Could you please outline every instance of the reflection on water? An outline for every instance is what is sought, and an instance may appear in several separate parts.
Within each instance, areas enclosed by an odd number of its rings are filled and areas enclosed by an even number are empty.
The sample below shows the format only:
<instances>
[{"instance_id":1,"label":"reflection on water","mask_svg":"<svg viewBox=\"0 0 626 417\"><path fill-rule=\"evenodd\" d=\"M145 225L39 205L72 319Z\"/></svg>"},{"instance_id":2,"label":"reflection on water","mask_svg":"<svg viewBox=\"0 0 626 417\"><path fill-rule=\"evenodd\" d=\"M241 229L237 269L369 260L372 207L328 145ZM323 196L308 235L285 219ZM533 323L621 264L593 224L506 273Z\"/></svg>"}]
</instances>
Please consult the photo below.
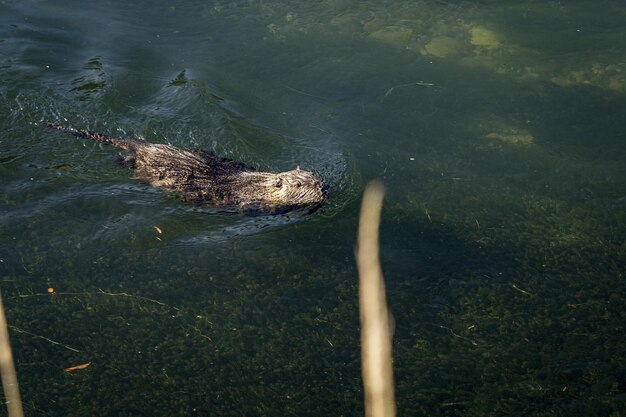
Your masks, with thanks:
<instances>
[{"instance_id":1,"label":"reflection on water","mask_svg":"<svg viewBox=\"0 0 626 417\"><path fill-rule=\"evenodd\" d=\"M314 3L271 2L110 2L95 4L1 2L0 12L0 276L27 414L46 408L49 415L183 414L187 415L361 415L356 274L352 258L361 185L371 178L383 178L388 191L383 212L381 253L391 307L395 316L394 359L400 415L620 415L626 393L623 341L625 240L624 97L626 90L624 6L618 2L393 1L384 3L332 0ZM63 121L76 127L188 148L202 148L264 170L308 169L331 184L331 199L314 215L250 217L190 206L138 182L115 162L116 149L58 134L40 125L42 118ZM89 361L92 366L69 375L63 369Z\"/></svg>"}]
</instances>

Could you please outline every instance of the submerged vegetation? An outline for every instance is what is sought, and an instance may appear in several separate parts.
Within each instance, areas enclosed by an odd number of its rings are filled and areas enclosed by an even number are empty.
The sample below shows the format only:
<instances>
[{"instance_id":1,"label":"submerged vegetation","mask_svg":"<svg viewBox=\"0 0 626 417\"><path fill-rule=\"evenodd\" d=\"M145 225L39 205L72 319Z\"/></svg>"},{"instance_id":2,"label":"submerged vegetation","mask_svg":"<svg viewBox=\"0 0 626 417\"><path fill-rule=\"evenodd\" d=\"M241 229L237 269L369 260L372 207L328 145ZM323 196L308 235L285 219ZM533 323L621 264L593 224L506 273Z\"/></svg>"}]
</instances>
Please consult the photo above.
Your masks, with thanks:
<instances>
[{"instance_id":1,"label":"submerged vegetation","mask_svg":"<svg viewBox=\"0 0 626 417\"><path fill-rule=\"evenodd\" d=\"M381 225L381 255L394 326L394 366L398 415L466 416L621 416L626 405L626 352L623 346L626 317L626 181L623 119L626 89L624 6L617 2L469 1L362 2L330 0L319 2L190 2L186 5L109 3L106 10L61 10L22 1L0 15L0 91L0 279L26 415L72 416L161 415L362 416L356 270L353 260L359 193L366 179L382 177L388 190ZM69 120L82 126L187 147L205 148L263 169L284 170L302 164L328 180L333 191L328 204L313 216L250 219L188 207L139 185L113 162L114 151L76 141L56 139L33 124L43 117ZM111 30L91 31L94 14L111 22Z\"/></svg>"}]
</instances>

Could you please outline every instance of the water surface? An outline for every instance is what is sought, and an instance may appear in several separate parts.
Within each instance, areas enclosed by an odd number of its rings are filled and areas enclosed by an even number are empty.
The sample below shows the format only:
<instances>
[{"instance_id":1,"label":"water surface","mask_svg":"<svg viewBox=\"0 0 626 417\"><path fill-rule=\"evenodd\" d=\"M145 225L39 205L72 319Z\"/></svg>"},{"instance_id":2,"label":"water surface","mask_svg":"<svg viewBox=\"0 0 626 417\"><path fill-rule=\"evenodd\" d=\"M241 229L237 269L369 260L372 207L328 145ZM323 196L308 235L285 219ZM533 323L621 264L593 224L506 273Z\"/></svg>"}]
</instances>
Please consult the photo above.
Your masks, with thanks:
<instances>
[{"instance_id":1,"label":"water surface","mask_svg":"<svg viewBox=\"0 0 626 417\"><path fill-rule=\"evenodd\" d=\"M354 246L360 193L369 179L382 178L387 188L381 234L381 251L389 302L395 318L394 359L399 415L464 416L620 416L626 407L625 294L626 152L623 116L626 112L626 6L617 1L335 1L107 2L0 1L0 274L26 415L67 416L230 416L362 416ZM333 191L329 202L313 215L251 217L190 206L138 182L115 162L116 149L66 136L41 125L42 118L62 121L73 126L190 148L200 147L266 170L309 169L326 179ZM69 373L63 369L87 362L88 368Z\"/></svg>"}]
</instances>

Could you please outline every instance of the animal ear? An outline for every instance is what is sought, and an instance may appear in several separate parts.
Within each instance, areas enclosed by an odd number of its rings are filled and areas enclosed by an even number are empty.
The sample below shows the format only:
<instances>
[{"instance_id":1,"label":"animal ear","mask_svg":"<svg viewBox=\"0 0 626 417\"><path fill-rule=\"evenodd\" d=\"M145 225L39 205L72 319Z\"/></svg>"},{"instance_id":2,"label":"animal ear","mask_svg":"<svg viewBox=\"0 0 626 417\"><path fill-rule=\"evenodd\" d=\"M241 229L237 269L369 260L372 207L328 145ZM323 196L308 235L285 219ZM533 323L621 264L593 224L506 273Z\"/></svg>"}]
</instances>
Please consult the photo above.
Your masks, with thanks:
<instances>
[{"instance_id":1,"label":"animal ear","mask_svg":"<svg viewBox=\"0 0 626 417\"><path fill-rule=\"evenodd\" d=\"M276 182L275 185L275 187L280 188L282 185L282 179L279 178Z\"/></svg>"}]
</instances>

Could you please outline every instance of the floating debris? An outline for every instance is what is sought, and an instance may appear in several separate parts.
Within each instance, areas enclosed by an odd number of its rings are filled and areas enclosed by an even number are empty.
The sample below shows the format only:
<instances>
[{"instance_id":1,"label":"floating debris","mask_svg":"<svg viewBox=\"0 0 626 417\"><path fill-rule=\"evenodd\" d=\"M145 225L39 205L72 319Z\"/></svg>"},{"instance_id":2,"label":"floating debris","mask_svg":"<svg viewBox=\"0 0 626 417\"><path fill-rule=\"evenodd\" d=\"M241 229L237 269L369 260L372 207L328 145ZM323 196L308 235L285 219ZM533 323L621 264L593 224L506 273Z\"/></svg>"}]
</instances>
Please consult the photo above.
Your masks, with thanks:
<instances>
[{"instance_id":1,"label":"floating debris","mask_svg":"<svg viewBox=\"0 0 626 417\"><path fill-rule=\"evenodd\" d=\"M71 372L88 368L91 364L91 362L87 362L89 363L85 363L78 365L70 367L63 369L67 372Z\"/></svg>"}]
</instances>

